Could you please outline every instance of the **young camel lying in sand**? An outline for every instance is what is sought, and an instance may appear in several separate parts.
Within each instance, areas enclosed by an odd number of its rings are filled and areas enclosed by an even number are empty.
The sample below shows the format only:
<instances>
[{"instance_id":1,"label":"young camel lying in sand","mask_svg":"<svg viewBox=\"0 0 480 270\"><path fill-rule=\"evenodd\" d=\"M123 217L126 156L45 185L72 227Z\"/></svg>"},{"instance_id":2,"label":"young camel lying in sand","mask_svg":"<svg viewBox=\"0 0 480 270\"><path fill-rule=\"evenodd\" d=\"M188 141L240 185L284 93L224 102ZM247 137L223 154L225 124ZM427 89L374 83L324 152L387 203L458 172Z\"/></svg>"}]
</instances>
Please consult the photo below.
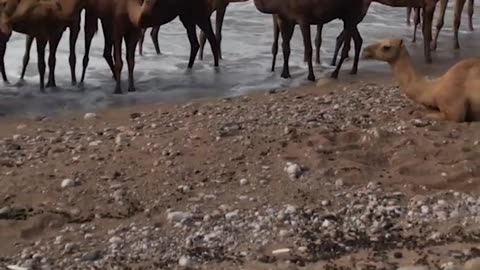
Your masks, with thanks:
<instances>
[{"instance_id":1,"label":"young camel lying in sand","mask_svg":"<svg viewBox=\"0 0 480 270\"><path fill-rule=\"evenodd\" d=\"M45 87L44 83L45 67L45 52L47 41L50 45L50 53L48 62L50 71L47 86L56 87L55 78L56 54L59 43L65 28L79 22L80 11L83 9L83 0L55 1L23 0L0 0L0 68L4 81L8 81L6 77L4 66L4 57L6 49L6 45L11 35L12 31L23 33L35 38L37 42L38 66L40 77L40 88L42 92Z\"/></svg>"},{"instance_id":2,"label":"young camel lying in sand","mask_svg":"<svg viewBox=\"0 0 480 270\"><path fill-rule=\"evenodd\" d=\"M395 80L399 83L400 87L407 97L418 103L436 111L437 112L427 114L426 117L436 120L449 120L458 122L469 121L480 121L480 58L475 58L463 60L454 65L442 76L434 80L430 80L418 73L414 66L402 39L385 39L367 46L363 51L363 59L373 59L389 63L392 69Z\"/></svg>"}]
</instances>

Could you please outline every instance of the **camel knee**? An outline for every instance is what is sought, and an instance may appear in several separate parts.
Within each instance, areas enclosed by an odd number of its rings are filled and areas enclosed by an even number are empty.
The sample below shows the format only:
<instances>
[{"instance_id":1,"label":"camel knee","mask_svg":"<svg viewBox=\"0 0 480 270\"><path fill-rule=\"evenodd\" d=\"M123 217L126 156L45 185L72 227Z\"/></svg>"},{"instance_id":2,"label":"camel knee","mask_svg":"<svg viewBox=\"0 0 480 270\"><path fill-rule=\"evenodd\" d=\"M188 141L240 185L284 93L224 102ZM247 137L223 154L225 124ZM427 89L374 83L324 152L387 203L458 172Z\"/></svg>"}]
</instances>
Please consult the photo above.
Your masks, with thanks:
<instances>
[{"instance_id":1,"label":"camel knee","mask_svg":"<svg viewBox=\"0 0 480 270\"><path fill-rule=\"evenodd\" d=\"M88 66L89 61L89 57L87 56L86 55L83 59L83 67L86 68L84 67Z\"/></svg>"}]
</instances>

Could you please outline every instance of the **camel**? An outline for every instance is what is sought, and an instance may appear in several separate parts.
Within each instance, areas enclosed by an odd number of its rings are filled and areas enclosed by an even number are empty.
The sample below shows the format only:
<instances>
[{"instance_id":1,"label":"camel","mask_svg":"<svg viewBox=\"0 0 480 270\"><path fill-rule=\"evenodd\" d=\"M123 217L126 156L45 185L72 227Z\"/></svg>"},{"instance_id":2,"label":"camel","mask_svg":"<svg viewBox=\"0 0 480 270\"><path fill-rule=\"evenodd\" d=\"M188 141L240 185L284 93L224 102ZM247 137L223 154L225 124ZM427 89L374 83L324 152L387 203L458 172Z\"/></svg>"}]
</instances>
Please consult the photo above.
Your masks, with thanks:
<instances>
[{"instance_id":1,"label":"camel","mask_svg":"<svg viewBox=\"0 0 480 270\"><path fill-rule=\"evenodd\" d=\"M412 41L414 44L416 41L416 39L418 26L421 22L421 17L420 19L421 13L421 8L414 8L414 31ZM411 12L413 8L409 7L407 9L407 25L411 26L410 25L410 20Z\"/></svg>"},{"instance_id":2,"label":"camel","mask_svg":"<svg viewBox=\"0 0 480 270\"><path fill-rule=\"evenodd\" d=\"M133 74L135 62L135 52L136 46L141 34L141 30L153 26L160 26L169 22L179 16L181 21L186 29L191 46L190 59L189 58L188 68L192 68L199 48L199 44L196 34L196 26L199 26L202 31L204 31L211 46L214 57L214 66L218 68L218 49L210 20L210 15L208 7L208 0L167 0L163 1L151 0L143 0L143 4L138 0L107 0L110 1L116 1L114 5L114 13L112 25L116 26L110 29L113 34L114 62L114 77L116 81L115 94L121 94L121 72L123 64L121 55L122 49L122 38L126 41L128 71L129 79L129 84L128 91L132 92L136 91L134 85Z\"/></svg>"},{"instance_id":3,"label":"camel","mask_svg":"<svg viewBox=\"0 0 480 270\"><path fill-rule=\"evenodd\" d=\"M357 26L364 16L364 6L369 6L371 0L360 1L352 0L307 0L300 3L295 0L254 0L254 4L260 12L268 14L277 14L280 26L280 30L282 34L282 41L284 64L281 77L286 78L290 77L289 67L288 65L290 53L290 42L293 32L295 24L299 24L302 32L308 66L308 74L307 79L311 81L315 81L312 62L312 52L310 28L310 24L323 25L335 19L341 19L344 23L344 40L349 41L352 36L355 47L355 56L351 74L355 74L358 69L358 63L361 47L363 41L358 30ZM345 41L340 60L336 68L331 77L336 78L350 48L350 42Z\"/></svg>"},{"instance_id":4,"label":"camel","mask_svg":"<svg viewBox=\"0 0 480 270\"><path fill-rule=\"evenodd\" d=\"M151 36L157 55L160 55L161 53L161 52L158 40L158 36L160 28L160 26L153 26L151 30ZM146 29L142 29L142 30L140 38L138 45L139 45L139 54L142 55L143 55L143 45Z\"/></svg>"},{"instance_id":5,"label":"camel","mask_svg":"<svg viewBox=\"0 0 480 270\"><path fill-rule=\"evenodd\" d=\"M236 3L250 1L248 0L208 0L209 7L210 11L210 16L216 10L215 35L217 41L218 53L219 59L222 59L221 43L222 37L222 29L225 15L227 7L231 3ZM199 59L203 61L204 47L206 40L206 35L202 30L200 33L200 40Z\"/></svg>"},{"instance_id":6,"label":"camel","mask_svg":"<svg viewBox=\"0 0 480 270\"><path fill-rule=\"evenodd\" d=\"M1 61L0 66L3 79L8 82L4 68L4 57L7 43L12 31L15 31L26 34L34 38L37 43L38 66L40 77L40 89L43 93L45 86L44 82L45 68L45 50L47 42L50 44L50 53L48 62L50 70L47 85L47 87L56 87L55 77L56 55L56 51L61 38L66 27L69 26L76 30L79 29L80 13L83 7L83 0L50 1L28 0L1 0L0 7L4 7L0 10L0 55ZM74 49L78 32L71 34L71 54L70 63L74 67Z\"/></svg>"},{"instance_id":7,"label":"camel","mask_svg":"<svg viewBox=\"0 0 480 270\"><path fill-rule=\"evenodd\" d=\"M395 80L398 82L401 89L408 98L435 111L426 115L426 117L435 120L446 120L459 122L480 120L480 58L474 58L463 60L455 64L441 77L431 80L427 79L416 70L402 39L398 38L379 40L363 49L363 58L377 60L386 62L391 66Z\"/></svg>"}]
</instances>

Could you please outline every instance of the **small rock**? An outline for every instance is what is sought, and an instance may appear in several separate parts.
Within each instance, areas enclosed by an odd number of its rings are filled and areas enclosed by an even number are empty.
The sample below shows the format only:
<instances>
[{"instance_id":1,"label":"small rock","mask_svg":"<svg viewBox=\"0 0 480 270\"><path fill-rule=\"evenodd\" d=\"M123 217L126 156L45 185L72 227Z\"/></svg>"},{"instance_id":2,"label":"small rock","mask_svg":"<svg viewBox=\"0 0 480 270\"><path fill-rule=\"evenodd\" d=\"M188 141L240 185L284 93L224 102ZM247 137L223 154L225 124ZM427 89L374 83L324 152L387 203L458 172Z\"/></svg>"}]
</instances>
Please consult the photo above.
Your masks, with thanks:
<instances>
[{"instance_id":1,"label":"small rock","mask_svg":"<svg viewBox=\"0 0 480 270\"><path fill-rule=\"evenodd\" d=\"M240 185L242 185L243 186L248 184L248 180L244 178L240 179Z\"/></svg>"},{"instance_id":2,"label":"small rock","mask_svg":"<svg viewBox=\"0 0 480 270\"><path fill-rule=\"evenodd\" d=\"M336 188L343 187L344 183L343 179L339 178L341 179L337 179L335 182L335 186L338 187Z\"/></svg>"},{"instance_id":3,"label":"small rock","mask_svg":"<svg viewBox=\"0 0 480 270\"><path fill-rule=\"evenodd\" d=\"M297 164L289 162L287 162L285 167L284 169L287 173L290 179L293 180L297 179L300 175L301 175L302 171L301 167Z\"/></svg>"},{"instance_id":4,"label":"small rock","mask_svg":"<svg viewBox=\"0 0 480 270\"><path fill-rule=\"evenodd\" d=\"M235 210L235 211L230 212L226 214L225 215L226 220L230 220L238 216L239 212L239 210Z\"/></svg>"},{"instance_id":5,"label":"small rock","mask_svg":"<svg viewBox=\"0 0 480 270\"><path fill-rule=\"evenodd\" d=\"M404 266L397 269L398 270L429 270L429 267L427 266L421 265L417 265L419 266Z\"/></svg>"},{"instance_id":6,"label":"small rock","mask_svg":"<svg viewBox=\"0 0 480 270\"><path fill-rule=\"evenodd\" d=\"M101 258L102 256L102 252L99 250L95 250L88 252L83 255L82 258L83 261L95 261Z\"/></svg>"},{"instance_id":7,"label":"small rock","mask_svg":"<svg viewBox=\"0 0 480 270\"><path fill-rule=\"evenodd\" d=\"M186 212L174 211L176 212L171 212L167 214L167 220L170 222L182 222L186 220L191 218L193 214Z\"/></svg>"},{"instance_id":8,"label":"small rock","mask_svg":"<svg viewBox=\"0 0 480 270\"><path fill-rule=\"evenodd\" d=\"M430 125L431 124L427 121L426 121L419 119L416 119L412 120L412 125L416 127L425 127Z\"/></svg>"},{"instance_id":9,"label":"small rock","mask_svg":"<svg viewBox=\"0 0 480 270\"><path fill-rule=\"evenodd\" d=\"M272 255L281 255L286 254L291 252L291 249L289 248L283 248L281 249L277 249L272 251Z\"/></svg>"},{"instance_id":10,"label":"small rock","mask_svg":"<svg viewBox=\"0 0 480 270\"><path fill-rule=\"evenodd\" d=\"M109 241L109 242L113 244L119 243L123 240L121 238L117 236L114 236L110 238Z\"/></svg>"},{"instance_id":11,"label":"small rock","mask_svg":"<svg viewBox=\"0 0 480 270\"><path fill-rule=\"evenodd\" d=\"M284 213L288 215L290 215L295 214L297 210L295 206L291 205L287 205L285 210Z\"/></svg>"},{"instance_id":12,"label":"small rock","mask_svg":"<svg viewBox=\"0 0 480 270\"><path fill-rule=\"evenodd\" d=\"M84 119L87 120L91 120L96 118L98 116L94 113L87 113L84 115Z\"/></svg>"},{"instance_id":13,"label":"small rock","mask_svg":"<svg viewBox=\"0 0 480 270\"><path fill-rule=\"evenodd\" d=\"M426 214L425 215L429 213L430 211L429 207L427 205L423 205L422 204L421 209L422 214Z\"/></svg>"},{"instance_id":14,"label":"small rock","mask_svg":"<svg viewBox=\"0 0 480 270\"><path fill-rule=\"evenodd\" d=\"M61 188L63 189L74 186L75 184L74 180L70 179L71 178L68 178L64 179L61 183Z\"/></svg>"},{"instance_id":15,"label":"small rock","mask_svg":"<svg viewBox=\"0 0 480 270\"><path fill-rule=\"evenodd\" d=\"M15 265L9 265L8 264L7 269L14 270L28 270L28 268Z\"/></svg>"},{"instance_id":16,"label":"small rock","mask_svg":"<svg viewBox=\"0 0 480 270\"><path fill-rule=\"evenodd\" d=\"M187 256L184 255L180 257L178 262L179 266L184 267L192 267L193 264L191 258Z\"/></svg>"}]
</instances>

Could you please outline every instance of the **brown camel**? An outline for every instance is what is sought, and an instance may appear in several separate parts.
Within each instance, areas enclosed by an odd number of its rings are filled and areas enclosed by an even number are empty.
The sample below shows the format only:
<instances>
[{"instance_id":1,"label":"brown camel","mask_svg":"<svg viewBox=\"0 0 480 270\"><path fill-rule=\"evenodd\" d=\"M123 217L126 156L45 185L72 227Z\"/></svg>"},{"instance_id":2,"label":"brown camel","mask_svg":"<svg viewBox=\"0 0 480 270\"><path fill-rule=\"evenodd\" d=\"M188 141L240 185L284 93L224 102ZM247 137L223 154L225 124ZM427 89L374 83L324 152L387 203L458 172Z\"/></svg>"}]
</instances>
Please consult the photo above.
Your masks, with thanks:
<instances>
[{"instance_id":1,"label":"brown camel","mask_svg":"<svg viewBox=\"0 0 480 270\"><path fill-rule=\"evenodd\" d=\"M431 80L427 79L416 70L402 39L385 39L367 46L363 52L364 59L373 59L389 63L392 69L395 80L399 83L400 87L407 97L418 103L423 105L435 111L435 112L427 114L427 117L436 120L447 120L460 122L467 121L480 121L480 58L474 58L463 60L454 65L441 77Z\"/></svg>"},{"instance_id":2,"label":"brown camel","mask_svg":"<svg viewBox=\"0 0 480 270\"><path fill-rule=\"evenodd\" d=\"M276 57L278 53L278 43L280 31L280 22L278 16L274 14L273 16L272 14L273 22L274 36L274 40L272 46L272 60L271 71L273 72L275 71ZM317 25L317 33L315 39L315 43L316 51L315 60L317 64L320 64L320 49L322 40L321 37L323 26L324 25ZM304 62L308 62L308 58L306 54L304 56Z\"/></svg>"},{"instance_id":3,"label":"brown camel","mask_svg":"<svg viewBox=\"0 0 480 270\"><path fill-rule=\"evenodd\" d=\"M115 13L113 21L113 41L115 64L114 72L116 81L115 93L121 93L121 72L123 64L121 54L122 39L125 39L127 47L127 57L129 80L129 92L135 91L133 75L135 60L135 53L136 45L140 37L142 29L154 26L160 26L169 22L179 16L181 21L186 29L191 46L191 50L188 68L192 68L199 48L198 39L196 35L196 26L198 25L202 31L204 31L211 46L214 57L214 65L218 67L218 50L217 45L210 20L210 13L208 7L208 0L166 0L162 1L152 0L143 0L143 4L138 0L123 0L121 4L116 3L115 8Z\"/></svg>"},{"instance_id":4,"label":"brown camel","mask_svg":"<svg viewBox=\"0 0 480 270\"><path fill-rule=\"evenodd\" d=\"M355 46L355 54L354 61L351 73L356 74L358 67L358 60L361 49L362 42L363 42L357 27L358 23L363 19L365 2L364 1L350 0L306 0L299 2L295 0L254 0L255 6L260 12L268 14L277 14L280 24L280 30L282 34L282 42L284 61L283 71L281 77L286 78L290 77L288 62L290 54L290 42L295 24L299 24L302 31L303 38L308 65L308 80L315 81L315 76L313 71L312 58L312 52L310 28L311 24L325 24L335 19L341 19L344 23L344 40L349 41L352 36ZM338 73L345 59L350 48L350 42L345 42L340 60L335 70L331 75L334 79L338 77ZM371 1L367 0L369 6Z\"/></svg>"},{"instance_id":5,"label":"brown camel","mask_svg":"<svg viewBox=\"0 0 480 270\"><path fill-rule=\"evenodd\" d=\"M42 92L45 87L44 83L45 67L45 50L47 42L50 44L50 53L48 62L50 71L48 80L47 87L56 87L55 78L56 51L64 30L68 26L78 29L80 28L74 25L80 22L80 12L83 7L83 0L77 0L47 1L31 0L0 0L0 29L1 33L0 42L0 56L1 60L0 67L4 81L7 81L4 66L4 57L7 43L12 31L15 31L26 34L36 39L37 43L38 66L40 77L40 88ZM72 34L76 41L79 32ZM71 48L75 46L75 42L71 42ZM73 62L71 57L71 63Z\"/></svg>"},{"instance_id":6,"label":"brown camel","mask_svg":"<svg viewBox=\"0 0 480 270\"><path fill-rule=\"evenodd\" d=\"M217 41L218 50L218 54L219 59L222 59L221 43L222 37L222 29L226 10L229 4L234 3L245 2L249 0L208 0L209 7L210 11L210 16L216 10L215 36ZM203 61L204 47L206 40L206 35L202 30L200 33L200 44L199 59Z\"/></svg>"},{"instance_id":7,"label":"brown camel","mask_svg":"<svg viewBox=\"0 0 480 270\"><path fill-rule=\"evenodd\" d=\"M160 26L153 26L151 30L151 37L157 54L160 55L161 53L161 52L158 40L158 36L160 28ZM142 55L143 55L143 45L146 29L142 29L141 34L138 45L139 47L139 54Z\"/></svg>"}]
</instances>

